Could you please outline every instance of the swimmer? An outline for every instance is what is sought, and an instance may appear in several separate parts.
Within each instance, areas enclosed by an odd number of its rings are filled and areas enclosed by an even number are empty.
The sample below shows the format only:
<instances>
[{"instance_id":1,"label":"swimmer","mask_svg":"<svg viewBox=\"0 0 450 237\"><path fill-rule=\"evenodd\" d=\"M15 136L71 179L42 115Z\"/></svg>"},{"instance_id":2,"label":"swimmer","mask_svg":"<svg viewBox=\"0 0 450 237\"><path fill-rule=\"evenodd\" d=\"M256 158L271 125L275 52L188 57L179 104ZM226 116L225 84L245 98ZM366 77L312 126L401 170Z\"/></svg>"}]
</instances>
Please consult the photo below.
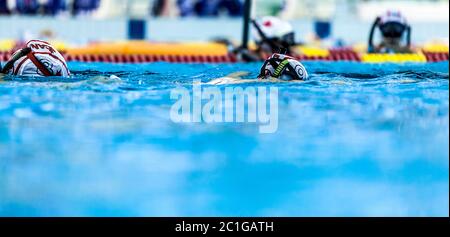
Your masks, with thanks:
<instances>
[{"instance_id":1,"label":"swimmer","mask_svg":"<svg viewBox=\"0 0 450 237\"><path fill-rule=\"evenodd\" d=\"M242 79L242 77L248 75L248 73L242 72L235 73L223 78L216 79L211 81L205 84L214 85L239 84L243 83L260 82L296 82L303 81L307 80L309 76L305 67L299 61L292 57L286 55L280 54L273 54L270 58L266 60L261 68L257 79Z\"/></svg>"},{"instance_id":2,"label":"swimmer","mask_svg":"<svg viewBox=\"0 0 450 237\"><path fill-rule=\"evenodd\" d=\"M260 71L258 78L262 80L270 78L274 78L283 81L303 81L308 79L308 74L305 67L299 61L292 57L287 55L279 54L273 54L270 58L265 61Z\"/></svg>"},{"instance_id":3,"label":"swimmer","mask_svg":"<svg viewBox=\"0 0 450 237\"><path fill-rule=\"evenodd\" d=\"M268 16L261 19L252 21L253 27L252 34L257 46L256 50L252 51L239 47L233 51L244 61L250 62L257 61L262 61L270 55L274 53L280 53L292 55L296 53L294 48L297 44L295 41L295 34L293 26L288 22L272 16Z\"/></svg>"},{"instance_id":4,"label":"swimmer","mask_svg":"<svg viewBox=\"0 0 450 237\"><path fill-rule=\"evenodd\" d=\"M10 59L4 66L3 68L0 66L1 73L11 75L44 77L51 76L70 77L70 72L64 58L56 49L47 42L38 40L31 40L26 45L26 47L15 52Z\"/></svg>"},{"instance_id":5,"label":"swimmer","mask_svg":"<svg viewBox=\"0 0 450 237\"><path fill-rule=\"evenodd\" d=\"M381 16L377 17L371 29L369 38L368 53L412 53L411 46L411 28L407 22L400 12L396 11L389 11ZM382 42L378 45L375 46L373 42L374 34L376 28L380 29L382 36ZM402 44L402 41L406 34L406 44Z\"/></svg>"}]
</instances>

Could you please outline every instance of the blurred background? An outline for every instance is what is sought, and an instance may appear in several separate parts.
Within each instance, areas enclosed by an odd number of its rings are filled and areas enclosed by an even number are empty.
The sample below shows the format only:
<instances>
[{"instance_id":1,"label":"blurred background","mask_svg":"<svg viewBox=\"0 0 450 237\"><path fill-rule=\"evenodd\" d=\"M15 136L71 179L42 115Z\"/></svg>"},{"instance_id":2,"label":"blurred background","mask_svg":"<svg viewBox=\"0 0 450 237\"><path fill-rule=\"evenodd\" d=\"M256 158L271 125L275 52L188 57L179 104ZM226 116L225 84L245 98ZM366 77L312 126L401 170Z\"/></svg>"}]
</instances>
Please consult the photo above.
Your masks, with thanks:
<instances>
[{"instance_id":1,"label":"blurred background","mask_svg":"<svg viewBox=\"0 0 450 237\"><path fill-rule=\"evenodd\" d=\"M59 41L63 44L78 45L101 41L118 41L130 39L140 39L156 41L207 41L220 37L240 41L242 33L243 0L0 0L0 41L0 50L6 48L15 40L25 41L32 38L38 38ZM376 16L389 9L402 11L413 27L413 43L420 44L439 41L448 44L449 26L449 0L332 0L253 0L252 16L255 18L267 15L279 16L290 21L296 29L298 41L311 42L317 39L318 32L326 26L326 34L319 37L337 39L350 45L366 43L370 27Z\"/></svg>"}]
</instances>

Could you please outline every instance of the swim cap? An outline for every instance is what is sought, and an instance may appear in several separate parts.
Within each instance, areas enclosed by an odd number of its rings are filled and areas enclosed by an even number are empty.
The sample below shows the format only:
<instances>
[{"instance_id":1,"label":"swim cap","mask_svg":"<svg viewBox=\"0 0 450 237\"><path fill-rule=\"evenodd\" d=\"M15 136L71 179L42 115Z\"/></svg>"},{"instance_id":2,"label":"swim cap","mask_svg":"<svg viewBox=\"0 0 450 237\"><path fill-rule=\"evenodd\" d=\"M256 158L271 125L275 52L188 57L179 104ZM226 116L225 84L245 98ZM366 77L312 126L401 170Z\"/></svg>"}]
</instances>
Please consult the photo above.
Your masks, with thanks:
<instances>
[{"instance_id":1,"label":"swim cap","mask_svg":"<svg viewBox=\"0 0 450 237\"><path fill-rule=\"evenodd\" d=\"M396 38L400 38L408 27L408 24L406 18L402 16L402 14L398 11L387 11L385 14L380 17L379 26L383 36L387 37Z\"/></svg>"},{"instance_id":2,"label":"swim cap","mask_svg":"<svg viewBox=\"0 0 450 237\"><path fill-rule=\"evenodd\" d=\"M38 40L32 40L27 43L25 48L19 50L14 53L9 61L5 65L2 71L3 73L12 75L29 76L59 76L66 77L70 76L70 72L67 67L67 64L63 56L47 42Z\"/></svg>"},{"instance_id":3,"label":"swim cap","mask_svg":"<svg viewBox=\"0 0 450 237\"><path fill-rule=\"evenodd\" d=\"M252 31L252 35L257 42L262 42L266 38L270 40L277 40L281 42L286 46L290 46L295 44L295 35L293 27L289 22L280 19L272 16L263 17L263 18L255 23L256 25Z\"/></svg>"},{"instance_id":4,"label":"swim cap","mask_svg":"<svg viewBox=\"0 0 450 237\"><path fill-rule=\"evenodd\" d=\"M308 80L308 74L304 66L297 60L292 57L286 55L280 54L273 54L270 58L266 60L261 69L260 74L258 78L262 79L271 78L269 77L285 80Z\"/></svg>"},{"instance_id":5,"label":"swim cap","mask_svg":"<svg viewBox=\"0 0 450 237\"><path fill-rule=\"evenodd\" d=\"M398 23L403 25L407 25L407 21L405 17L402 15L400 11L387 11L386 13L381 16L380 17L380 24L382 25L388 23Z\"/></svg>"}]
</instances>

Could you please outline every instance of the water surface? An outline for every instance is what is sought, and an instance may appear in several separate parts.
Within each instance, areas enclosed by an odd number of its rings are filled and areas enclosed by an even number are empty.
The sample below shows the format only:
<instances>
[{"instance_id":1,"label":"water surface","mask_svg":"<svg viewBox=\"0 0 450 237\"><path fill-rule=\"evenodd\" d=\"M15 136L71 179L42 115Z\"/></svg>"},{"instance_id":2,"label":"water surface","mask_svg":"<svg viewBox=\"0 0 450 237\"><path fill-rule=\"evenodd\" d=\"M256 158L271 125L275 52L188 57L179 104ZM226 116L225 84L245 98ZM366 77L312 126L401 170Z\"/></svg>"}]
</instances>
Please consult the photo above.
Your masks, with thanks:
<instances>
[{"instance_id":1,"label":"water surface","mask_svg":"<svg viewBox=\"0 0 450 237\"><path fill-rule=\"evenodd\" d=\"M170 121L169 110L175 101L170 99L170 90L182 86L190 89L194 79L205 82L238 71L252 72L247 78L256 77L260 64L99 64L73 63L69 65L75 77L71 79L4 78L0 83L0 216L287 216L449 216L449 82L448 63L394 65L380 64L310 62L305 64L311 75L310 81L302 83L264 84L244 84L239 86L277 86L279 90L279 128L275 134L260 134L256 123L209 124L205 123L177 124Z\"/></svg>"}]
</instances>

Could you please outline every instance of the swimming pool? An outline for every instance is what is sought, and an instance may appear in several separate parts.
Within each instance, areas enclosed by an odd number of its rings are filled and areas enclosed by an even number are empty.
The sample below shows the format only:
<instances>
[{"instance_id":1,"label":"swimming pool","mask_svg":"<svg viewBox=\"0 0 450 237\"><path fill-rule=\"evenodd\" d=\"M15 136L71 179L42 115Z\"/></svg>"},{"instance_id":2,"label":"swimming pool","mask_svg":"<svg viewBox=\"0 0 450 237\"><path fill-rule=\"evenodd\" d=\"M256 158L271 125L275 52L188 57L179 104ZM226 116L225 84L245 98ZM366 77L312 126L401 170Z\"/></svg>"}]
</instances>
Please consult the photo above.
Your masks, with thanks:
<instances>
[{"instance_id":1,"label":"swimming pool","mask_svg":"<svg viewBox=\"0 0 450 237\"><path fill-rule=\"evenodd\" d=\"M449 62L407 65L315 62L305 62L312 78L309 82L276 84L279 90L279 127L275 134L259 134L257 125L245 123L215 124L198 123L177 125L170 120L169 111L174 101L170 97L170 91L178 86L191 87L193 79L207 81L238 71L251 71L250 79L256 77L260 64L102 64L70 63L74 76L73 82L61 79L50 82L46 79L6 78L0 85L0 216L310 216L449 216ZM238 86L255 86L251 83Z\"/></svg>"}]
</instances>

